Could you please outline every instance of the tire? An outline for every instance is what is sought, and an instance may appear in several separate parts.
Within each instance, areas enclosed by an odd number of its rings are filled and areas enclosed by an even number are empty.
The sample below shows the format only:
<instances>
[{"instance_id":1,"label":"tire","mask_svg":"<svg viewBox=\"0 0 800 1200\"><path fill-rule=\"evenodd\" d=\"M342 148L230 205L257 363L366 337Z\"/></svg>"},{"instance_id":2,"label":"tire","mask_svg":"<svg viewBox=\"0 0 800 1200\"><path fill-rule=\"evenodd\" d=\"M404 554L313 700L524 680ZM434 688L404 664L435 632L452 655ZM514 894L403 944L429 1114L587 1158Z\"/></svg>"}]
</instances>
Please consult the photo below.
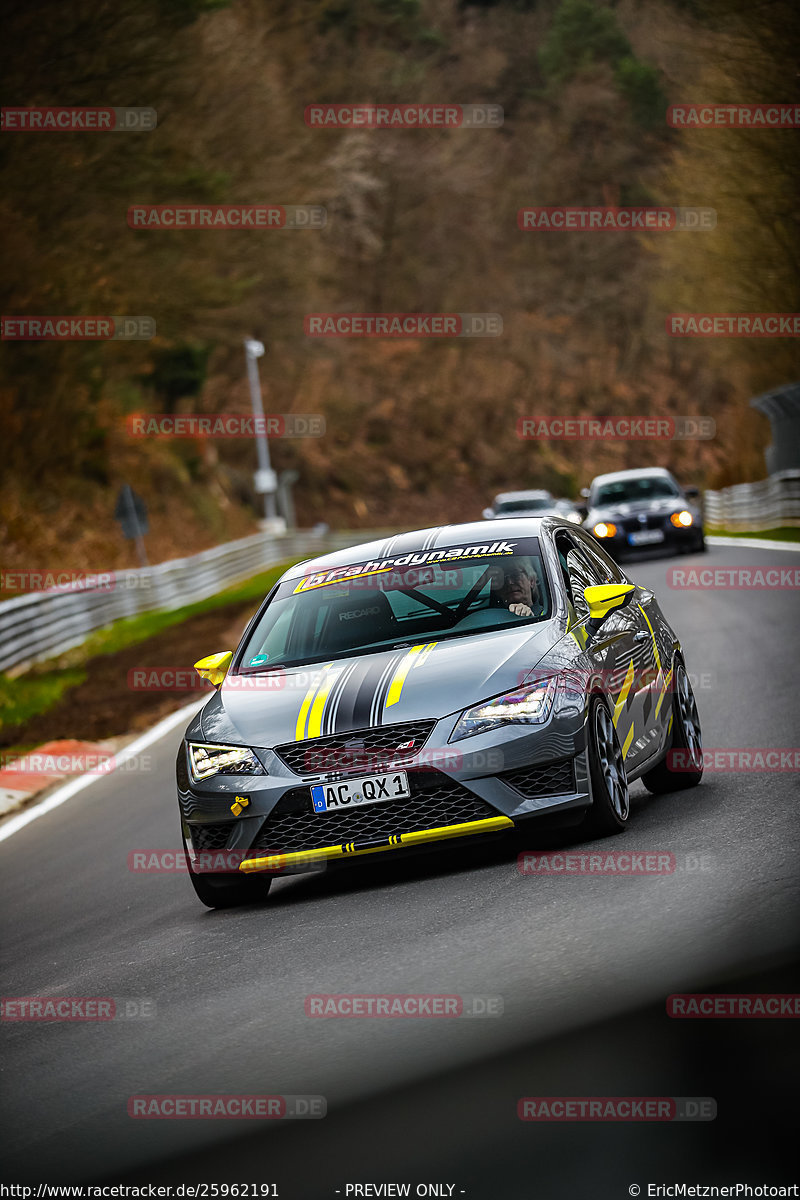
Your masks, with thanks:
<instances>
[{"instance_id":1,"label":"tire","mask_svg":"<svg viewBox=\"0 0 800 1200\"><path fill-rule=\"evenodd\" d=\"M678 660L675 664L673 678L672 713L672 731L666 755L659 764L643 775L643 781L648 790L655 794L660 794L687 789L698 785L703 775L702 737L694 694L682 663ZM680 769L671 768L670 759L673 752L679 752L682 760Z\"/></svg>"},{"instance_id":2,"label":"tire","mask_svg":"<svg viewBox=\"0 0 800 1200\"><path fill-rule=\"evenodd\" d=\"M249 875L243 875L237 872L223 873L197 873L193 870L187 853L186 859L190 881L199 900L207 907L213 909L222 909L260 903L265 900L269 892L273 876L256 873ZM185 837L181 834L185 853L187 849Z\"/></svg>"},{"instance_id":3,"label":"tire","mask_svg":"<svg viewBox=\"0 0 800 1200\"><path fill-rule=\"evenodd\" d=\"M593 802L585 818L585 829L591 835L601 837L617 834L626 828L630 812L630 798L624 761L611 716L606 703L600 696L593 696L590 702L588 721L588 745L589 767Z\"/></svg>"}]
</instances>

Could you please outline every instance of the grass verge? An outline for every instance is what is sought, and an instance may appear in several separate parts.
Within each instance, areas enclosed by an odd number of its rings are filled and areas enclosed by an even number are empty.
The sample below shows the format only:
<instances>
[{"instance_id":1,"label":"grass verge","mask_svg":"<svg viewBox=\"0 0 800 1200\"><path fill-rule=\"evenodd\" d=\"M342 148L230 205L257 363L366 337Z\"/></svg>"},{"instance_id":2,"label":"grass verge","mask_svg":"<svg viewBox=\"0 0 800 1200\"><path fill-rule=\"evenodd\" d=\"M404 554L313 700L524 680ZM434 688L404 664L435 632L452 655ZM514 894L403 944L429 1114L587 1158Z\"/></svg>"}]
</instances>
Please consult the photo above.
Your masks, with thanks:
<instances>
[{"instance_id":1,"label":"grass verge","mask_svg":"<svg viewBox=\"0 0 800 1200\"><path fill-rule=\"evenodd\" d=\"M706 527L706 533L712 536L722 536L732 538L758 538L777 541L796 542L800 541L800 527L781 527L772 529L742 532L720 528Z\"/></svg>"}]
</instances>

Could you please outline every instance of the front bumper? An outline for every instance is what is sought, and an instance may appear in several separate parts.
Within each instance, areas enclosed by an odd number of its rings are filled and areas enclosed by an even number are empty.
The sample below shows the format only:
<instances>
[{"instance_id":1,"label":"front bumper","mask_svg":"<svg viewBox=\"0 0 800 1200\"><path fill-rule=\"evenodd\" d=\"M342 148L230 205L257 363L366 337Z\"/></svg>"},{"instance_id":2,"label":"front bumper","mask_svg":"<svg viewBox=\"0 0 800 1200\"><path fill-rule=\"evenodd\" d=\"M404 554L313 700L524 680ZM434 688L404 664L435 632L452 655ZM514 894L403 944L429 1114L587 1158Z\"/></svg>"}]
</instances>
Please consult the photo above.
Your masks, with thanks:
<instances>
[{"instance_id":1,"label":"front bumper","mask_svg":"<svg viewBox=\"0 0 800 1200\"><path fill-rule=\"evenodd\" d=\"M274 750L254 748L266 774L256 776L216 776L198 785L189 776L186 742L179 749L177 764L178 794L184 836L192 858L229 850L242 872L265 871L282 874L322 869L331 862L364 855L410 849L450 839L502 833L539 814L586 807L590 801L583 714L576 706L540 727L509 728L472 737L461 743L447 743L457 718L451 717L436 723L423 748L396 766L408 773L410 798L366 805L343 812L313 813L310 789L313 783L377 773L368 769L304 774L291 770ZM248 800L240 815L231 812L238 796Z\"/></svg>"},{"instance_id":2,"label":"front bumper","mask_svg":"<svg viewBox=\"0 0 800 1200\"><path fill-rule=\"evenodd\" d=\"M503 816L389 836L385 839L366 840L321 847L307 851L291 852L280 854L259 854L255 851L240 863L239 870L246 872L266 871L276 873L312 870L320 863L327 863L338 858L348 858L412 847L459 837L480 835L506 831L514 827L514 822Z\"/></svg>"},{"instance_id":3,"label":"front bumper","mask_svg":"<svg viewBox=\"0 0 800 1200\"><path fill-rule=\"evenodd\" d=\"M696 523L687 528L677 528L667 521L659 528L663 535L663 540L636 545L629 542L629 533L638 531L619 530L614 537L597 538L587 526L586 531L591 533L603 548L616 559L627 556L634 556L641 553L654 552L661 550L683 550L697 546L702 540L704 533L702 524Z\"/></svg>"}]
</instances>

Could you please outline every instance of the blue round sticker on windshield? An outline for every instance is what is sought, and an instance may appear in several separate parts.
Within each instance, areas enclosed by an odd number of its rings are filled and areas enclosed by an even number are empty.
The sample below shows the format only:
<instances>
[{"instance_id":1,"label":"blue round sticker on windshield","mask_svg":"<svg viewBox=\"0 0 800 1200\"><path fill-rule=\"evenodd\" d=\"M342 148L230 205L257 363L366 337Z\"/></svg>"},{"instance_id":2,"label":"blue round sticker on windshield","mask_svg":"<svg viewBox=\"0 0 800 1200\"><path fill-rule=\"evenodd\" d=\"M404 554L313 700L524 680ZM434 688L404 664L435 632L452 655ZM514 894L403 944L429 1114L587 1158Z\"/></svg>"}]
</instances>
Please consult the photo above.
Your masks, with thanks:
<instances>
[{"instance_id":1,"label":"blue round sticker on windshield","mask_svg":"<svg viewBox=\"0 0 800 1200\"><path fill-rule=\"evenodd\" d=\"M266 654L258 654L249 660L247 666L257 666L268 661L270 655Z\"/></svg>"}]
</instances>

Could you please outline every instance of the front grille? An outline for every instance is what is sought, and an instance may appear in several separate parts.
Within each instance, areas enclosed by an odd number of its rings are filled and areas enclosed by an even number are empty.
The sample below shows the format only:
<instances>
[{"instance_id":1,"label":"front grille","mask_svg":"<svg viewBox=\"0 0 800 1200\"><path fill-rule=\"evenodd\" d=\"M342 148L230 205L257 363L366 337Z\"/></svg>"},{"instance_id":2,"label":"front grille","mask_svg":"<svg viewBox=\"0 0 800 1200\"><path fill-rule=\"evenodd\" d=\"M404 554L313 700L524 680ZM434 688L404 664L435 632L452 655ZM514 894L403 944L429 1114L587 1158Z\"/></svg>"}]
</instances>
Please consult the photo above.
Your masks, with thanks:
<instances>
[{"instance_id":1,"label":"front grille","mask_svg":"<svg viewBox=\"0 0 800 1200\"><path fill-rule=\"evenodd\" d=\"M295 852L350 842L358 842L496 817L498 812L458 783L438 772L411 772L409 778L412 794L410 798L378 803L340 813L313 813L309 788L296 788L285 795L265 822L253 844L253 849L267 849L277 853Z\"/></svg>"},{"instance_id":2,"label":"front grille","mask_svg":"<svg viewBox=\"0 0 800 1200\"><path fill-rule=\"evenodd\" d=\"M553 762L525 767L500 775L500 779L526 798L573 793L575 789L574 763L572 758Z\"/></svg>"},{"instance_id":3,"label":"front grille","mask_svg":"<svg viewBox=\"0 0 800 1200\"><path fill-rule=\"evenodd\" d=\"M228 843L230 831L234 827L235 822L229 822L225 824L195 825L190 826L192 841L195 850L199 852L226 848Z\"/></svg>"},{"instance_id":4,"label":"front grille","mask_svg":"<svg viewBox=\"0 0 800 1200\"><path fill-rule=\"evenodd\" d=\"M622 528L624 532L629 533L655 529L663 529L667 519L664 514L647 514L645 523L640 522L637 517L624 518L621 523Z\"/></svg>"},{"instance_id":5,"label":"front grille","mask_svg":"<svg viewBox=\"0 0 800 1200\"><path fill-rule=\"evenodd\" d=\"M429 736L435 723L432 719L420 721L380 726L276 746L275 753L288 768L302 777L333 773L374 772L385 768L383 764L392 761L401 761L417 754ZM403 750L397 748L407 742L413 742L412 746Z\"/></svg>"}]
</instances>

